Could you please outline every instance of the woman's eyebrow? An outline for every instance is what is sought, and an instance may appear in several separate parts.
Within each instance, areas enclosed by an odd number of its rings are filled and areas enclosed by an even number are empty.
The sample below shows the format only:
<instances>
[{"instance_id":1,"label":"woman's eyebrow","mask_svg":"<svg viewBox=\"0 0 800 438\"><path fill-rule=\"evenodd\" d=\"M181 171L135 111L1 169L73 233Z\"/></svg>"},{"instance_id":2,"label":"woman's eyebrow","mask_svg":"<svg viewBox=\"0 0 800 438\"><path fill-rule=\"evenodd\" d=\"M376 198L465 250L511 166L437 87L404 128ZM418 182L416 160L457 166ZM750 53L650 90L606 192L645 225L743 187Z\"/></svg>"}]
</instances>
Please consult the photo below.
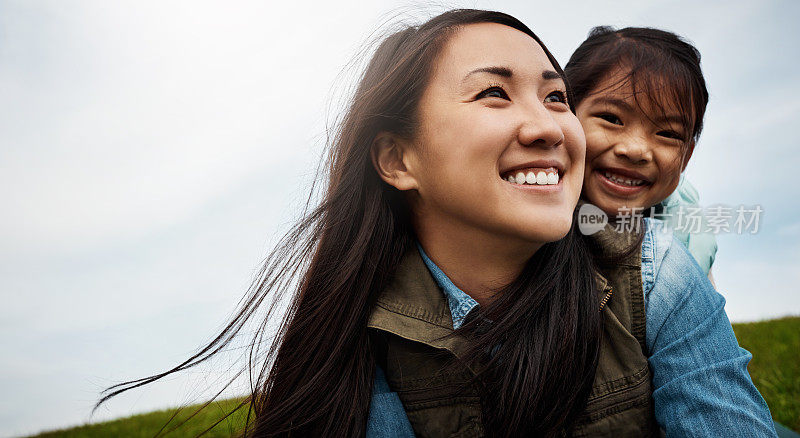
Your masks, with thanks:
<instances>
[{"instance_id":1,"label":"woman's eyebrow","mask_svg":"<svg viewBox=\"0 0 800 438\"><path fill-rule=\"evenodd\" d=\"M478 68L469 72L462 80L462 82L466 81L471 75L478 73L487 73L499 76L506 78L510 78L513 76L513 72L510 68L499 66L490 66Z\"/></svg>"},{"instance_id":2,"label":"woman's eyebrow","mask_svg":"<svg viewBox=\"0 0 800 438\"><path fill-rule=\"evenodd\" d=\"M466 81L471 75L478 73L487 73L507 78L513 77L514 73L510 68L502 66L490 66L486 67L482 67L471 71L462 79L462 82ZM547 80L563 80L562 76L557 72L552 70L544 70L542 73L542 79Z\"/></svg>"},{"instance_id":3,"label":"woman's eyebrow","mask_svg":"<svg viewBox=\"0 0 800 438\"><path fill-rule=\"evenodd\" d=\"M563 77L558 72L551 70L544 70L542 73L542 78L545 80L563 80Z\"/></svg>"}]
</instances>

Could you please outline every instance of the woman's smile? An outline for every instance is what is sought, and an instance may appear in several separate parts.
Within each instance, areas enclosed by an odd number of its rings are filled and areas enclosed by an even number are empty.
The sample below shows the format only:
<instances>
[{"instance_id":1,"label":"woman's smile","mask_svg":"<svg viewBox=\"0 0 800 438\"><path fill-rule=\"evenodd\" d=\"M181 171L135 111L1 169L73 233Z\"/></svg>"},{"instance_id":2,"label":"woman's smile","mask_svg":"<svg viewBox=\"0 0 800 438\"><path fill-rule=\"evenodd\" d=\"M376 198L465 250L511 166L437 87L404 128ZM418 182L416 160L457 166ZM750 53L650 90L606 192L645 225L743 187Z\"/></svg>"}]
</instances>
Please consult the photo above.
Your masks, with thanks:
<instances>
[{"instance_id":1,"label":"woman's smile","mask_svg":"<svg viewBox=\"0 0 800 438\"><path fill-rule=\"evenodd\" d=\"M564 165L557 161L540 161L527 163L501 173L501 178L515 188L526 191L545 193L552 193L561 192L563 185Z\"/></svg>"},{"instance_id":2,"label":"woman's smile","mask_svg":"<svg viewBox=\"0 0 800 438\"><path fill-rule=\"evenodd\" d=\"M540 45L527 34L501 24L483 23L469 26L454 34L444 46L435 67L436 72L422 96L419 106L419 130L406 149L409 174L414 181L408 185L416 189L413 199L416 204L421 228L436 230L437 235L470 236L469 241L484 239L483 247L499 244L508 248L513 242L521 248L533 249L537 245L562 238L571 228L574 209L581 191L585 158L585 138L577 118L570 108L563 78Z\"/></svg>"}]
</instances>

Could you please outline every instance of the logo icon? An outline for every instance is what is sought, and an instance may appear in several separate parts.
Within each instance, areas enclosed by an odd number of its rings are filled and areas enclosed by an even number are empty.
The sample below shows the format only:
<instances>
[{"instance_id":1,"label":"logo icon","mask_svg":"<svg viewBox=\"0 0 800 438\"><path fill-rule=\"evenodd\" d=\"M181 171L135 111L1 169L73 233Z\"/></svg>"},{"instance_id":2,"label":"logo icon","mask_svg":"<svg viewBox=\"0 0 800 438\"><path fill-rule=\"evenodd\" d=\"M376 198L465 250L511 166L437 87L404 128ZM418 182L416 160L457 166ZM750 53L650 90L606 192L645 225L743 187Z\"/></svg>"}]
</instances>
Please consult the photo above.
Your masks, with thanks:
<instances>
[{"instance_id":1,"label":"logo icon","mask_svg":"<svg viewBox=\"0 0 800 438\"><path fill-rule=\"evenodd\" d=\"M578 227L580 232L585 235L592 235L602 230L608 222L608 217L605 212L596 206L586 203L580 207L578 214Z\"/></svg>"}]
</instances>

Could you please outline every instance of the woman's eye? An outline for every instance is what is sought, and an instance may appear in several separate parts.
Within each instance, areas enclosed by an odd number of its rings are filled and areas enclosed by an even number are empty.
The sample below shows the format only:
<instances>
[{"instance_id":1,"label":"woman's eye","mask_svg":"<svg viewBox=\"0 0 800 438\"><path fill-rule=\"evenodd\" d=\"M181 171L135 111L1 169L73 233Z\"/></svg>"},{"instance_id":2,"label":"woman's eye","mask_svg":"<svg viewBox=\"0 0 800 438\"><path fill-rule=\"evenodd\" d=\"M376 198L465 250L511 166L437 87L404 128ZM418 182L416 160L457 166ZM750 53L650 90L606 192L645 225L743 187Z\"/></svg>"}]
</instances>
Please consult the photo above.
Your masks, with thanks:
<instances>
[{"instance_id":1,"label":"woman's eye","mask_svg":"<svg viewBox=\"0 0 800 438\"><path fill-rule=\"evenodd\" d=\"M661 131L656 134L656 135L672 139L679 140L683 141L684 139L682 135L674 131L667 130L665 131Z\"/></svg>"},{"instance_id":2,"label":"woman's eye","mask_svg":"<svg viewBox=\"0 0 800 438\"><path fill-rule=\"evenodd\" d=\"M498 86L494 86L487 89L478 94L476 98L479 99L483 97L496 97L508 100L510 100L506 92L502 88Z\"/></svg>"},{"instance_id":3,"label":"woman's eye","mask_svg":"<svg viewBox=\"0 0 800 438\"><path fill-rule=\"evenodd\" d=\"M556 90L551 93L545 98L545 102L549 102L562 103L566 104L567 102L566 94L565 92L560 90Z\"/></svg>"},{"instance_id":4,"label":"woman's eye","mask_svg":"<svg viewBox=\"0 0 800 438\"><path fill-rule=\"evenodd\" d=\"M610 123L618 125L623 125L622 121L616 116L612 114L600 114L596 117L598 117Z\"/></svg>"}]
</instances>

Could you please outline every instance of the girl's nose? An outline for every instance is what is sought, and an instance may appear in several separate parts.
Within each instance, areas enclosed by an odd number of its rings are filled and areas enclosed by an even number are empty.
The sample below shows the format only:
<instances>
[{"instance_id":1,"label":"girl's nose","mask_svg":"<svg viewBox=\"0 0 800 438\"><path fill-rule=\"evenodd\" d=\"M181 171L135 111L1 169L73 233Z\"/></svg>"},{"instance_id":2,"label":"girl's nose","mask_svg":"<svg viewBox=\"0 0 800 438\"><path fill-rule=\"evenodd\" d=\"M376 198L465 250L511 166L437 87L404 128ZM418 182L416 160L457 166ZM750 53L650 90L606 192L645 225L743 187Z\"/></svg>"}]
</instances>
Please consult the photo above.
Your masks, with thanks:
<instances>
[{"instance_id":1,"label":"girl's nose","mask_svg":"<svg viewBox=\"0 0 800 438\"><path fill-rule=\"evenodd\" d=\"M546 108L542 108L531 115L521 124L518 136L520 144L527 146L535 146L549 148L560 145L564 140L564 133L560 126Z\"/></svg>"},{"instance_id":2,"label":"girl's nose","mask_svg":"<svg viewBox=\"0 0 800 438\"><path fill-rule=\"evenodd\" d=\"M644 164L652 161L652 150L649 146L646 140L638 137L633 136L620 140L614 147L614 154L619 157L627 158L632 164Z\"/></svg>"}]
</instances>

